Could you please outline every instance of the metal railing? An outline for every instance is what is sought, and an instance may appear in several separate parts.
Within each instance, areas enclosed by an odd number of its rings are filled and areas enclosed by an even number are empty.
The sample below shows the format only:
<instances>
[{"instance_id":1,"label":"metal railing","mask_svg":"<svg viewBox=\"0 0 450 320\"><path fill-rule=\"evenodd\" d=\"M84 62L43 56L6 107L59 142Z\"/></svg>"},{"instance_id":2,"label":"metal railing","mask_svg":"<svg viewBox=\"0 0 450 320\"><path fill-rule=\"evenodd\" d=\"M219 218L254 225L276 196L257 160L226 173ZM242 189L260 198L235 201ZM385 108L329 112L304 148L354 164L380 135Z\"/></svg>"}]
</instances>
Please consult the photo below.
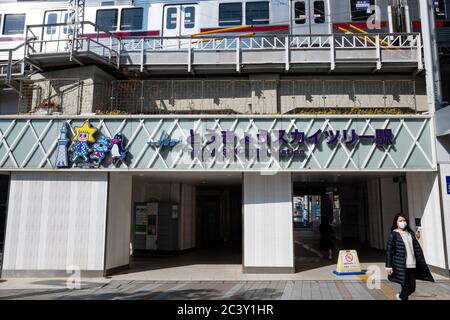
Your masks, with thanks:
<instances>
[{"instance_id":1,"label":"metal railing","mask_svg":"<svg viewBox=\"0 0 450 320\"><path fill-rule=\"evenodd\" d=\"M277 50L289 48L292 49L310 49L325 48L346 49L382 48L397 49L402 49L421 48L420 33L406 33L404 34L335 34L305 35L274 35L235 37L199 36L193 37L186 36L182 37L130 37L121 39L122 48L121 52L128 52L139 51L143 49L147 51L196 50L200 51L233 50L249 50L272 49Z\"/></svg>"},{"instance_id":2,"label":"metal railing","mask_svg":"<svg viewBox=\"0 0 450 320\"><path fill-rule=\"evenodd\" d=\"M139 65L142 72L145 65L153 64L158 65L186 65L189 72L193 64L198 63L198 59L194 61L193 55L197 53L206 52L222 53L235 52L235 57L236 71L240 71L241 64L252 64L251 60L243 61L243 53L250 52L260 53L268 56L272 53L284 52L283 58L278 54L274 63L284 63L288 71L291 64L326 63L333 70L338 63L343 62L349 63L364 60L375 61L377 70L381 68L383 63L416 64L419 71L423 70L421 37L419 33L381 34L333 34L299 35L227 36L218 35L173 37L120 37L86 20L82 23L85 29L91 29L93 33L85 33L78 37L73 34L69 25L63 23L31 25L26 27L25 56L42 55L60 53L68 53L71 60L77 59L76 54L81 52L94 54L115 67L119 68L121 63L125 65ZM183 52L187 55L166 56L167 59L148 59L146 55L154 55L168 52ZM218 64L230 64L230 60L219 59ZM306 53L302 58L298 56L297 52ZM213 63L207 60L207 64Z\"/></svg>"},{"instance_id":3,"label":"metal railing","mask_svg":"<svg viewBox=\"0 0 450 320\"><path fill-rule=\"evenodd\" d=\"M8 57L6 61L0 61L0 77L4 79L8 83L10 83L13 77L23 76L25 72L25 64L24 60L23 51L24 43L23 43L11 49L0 49L0 54L6 52Z\"/></svg>"},{"instance_id":4,"label":"metal railing","mask_svg":"<svg viewBox=\"0 0 450 320\"><path fill-rule=\"evenodd\" d=\"M187 37L162 37L122 38L120 52L125 64L139 65L142 72L145 65L186 65L189 72L195 63L203 63L194 61L193 55L204 52L224 53L235 52L235 57L233 62L228 55L225 59L220 59L217 63L227 65L231 63L236 65L236 71L240 71L243 64L255 64L255 57L243 57L244 53L254 52L260 54L259 57L265 57L265 61L281 64L285 64L285 69L289 70L292 65L304 65L316 63L329 65L331 70L334 70L337 64L342 62L349 63L365 60L374 62L377 69L381 69L383 63L411 64L415 65L419 71L423 69L421 36L417 33L406 33L402 34L339 34L307 35L278 35L217 37L209 36ZM176 52L172 59L161 57L152 59L151 55ZM210 61L205 61L208 57L202 56L201 60L208 64L215 64L217 57L212 57ZM180 56L178 52L184 52L187 56ZM278 52L284 53L281 57ZM297 55L300 51L302 56Z\"/></svg>"},{"instance_id":5,"label":"metal railing","mask_svg":"<svg viewBox=\"0 0 450 320\"><path fill-rule=\"evenodd\" d=\"M26 27L25 56L29 57L35 54L69 53L70 60L76 59L76 53L84 52L91 53L106 59L107 63L114 64L118 69L120 65L120 50L121 46L119 37L89 21L81 22L84 27L89 26L96 30L90 34L84 34L80 37L75 37L70 25L63 23L47 24L29 25ZM46 34L50 27L51 31L55 30L55 33Z\"/></svg>"}]
</instances>

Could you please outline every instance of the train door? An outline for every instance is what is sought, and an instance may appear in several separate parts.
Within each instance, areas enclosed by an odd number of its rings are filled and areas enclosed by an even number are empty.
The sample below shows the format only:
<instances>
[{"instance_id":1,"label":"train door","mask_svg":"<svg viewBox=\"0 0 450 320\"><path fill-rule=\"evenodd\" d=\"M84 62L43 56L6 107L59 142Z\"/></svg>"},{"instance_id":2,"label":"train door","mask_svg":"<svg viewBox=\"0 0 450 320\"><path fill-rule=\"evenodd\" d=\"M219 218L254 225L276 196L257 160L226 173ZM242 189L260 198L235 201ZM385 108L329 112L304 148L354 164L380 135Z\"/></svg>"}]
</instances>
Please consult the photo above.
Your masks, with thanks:
<instances>
[{"instance_id":1,"label":"train door","mask_svg":"<svg viewBox=\"0 0 450 320\"><path fill-rule=\"evenodd\" d=\"M43 41L41 45L41 52L59 52L68 50L68 40L67 42L69 31L67 25L54 25L56 24L67 23L67 10L56 10L54 11L49 11L45 12L44 21L45 26L42 31L42 37Z\"/></svg>"},{"instance_id":2,"label":"train door","mask_svg":"<svg viewBox=\"0 0 450 320\"><path fill-rule=\"evenodd\" d=\"M294 0L292 3L292 34L330 34L330 13L328 12L329 8L329 0Z\"/></svg>"},{"instance_id":3,"label":"train door","mask_svg":"<svg viewBox=\"0 0 450 320\"><path fill-rule=\"evenodd\" d=\"M198 4L189 4L187 5L168 5L164 7L163 32L163 37L179 37L188 36L199 32L198 13ZM165 43L171 46L178 47L187 45L187 40L166 40Z\"/></svg>"}]
</instances>

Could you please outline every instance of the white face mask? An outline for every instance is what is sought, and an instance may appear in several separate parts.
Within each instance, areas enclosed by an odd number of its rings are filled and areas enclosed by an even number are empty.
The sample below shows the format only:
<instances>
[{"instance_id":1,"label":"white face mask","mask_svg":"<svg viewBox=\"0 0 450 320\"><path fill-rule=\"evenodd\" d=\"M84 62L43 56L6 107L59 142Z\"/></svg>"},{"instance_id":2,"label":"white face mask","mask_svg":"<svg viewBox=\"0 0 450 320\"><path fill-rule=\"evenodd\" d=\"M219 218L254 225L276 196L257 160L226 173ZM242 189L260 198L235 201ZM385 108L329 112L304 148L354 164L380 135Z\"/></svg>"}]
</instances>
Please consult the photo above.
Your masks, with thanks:
<instances>
[{"instance_id":1,"label":"white face mask","mask_svg":"<svg viewBox=\"0 0 450 320\"><path fill-rule=\"evenodd\" d=\"M398 227L401 229L405 229L407 225L407 222L406 221L402 221L398 223Z\"/></svg>"}]
</instances>

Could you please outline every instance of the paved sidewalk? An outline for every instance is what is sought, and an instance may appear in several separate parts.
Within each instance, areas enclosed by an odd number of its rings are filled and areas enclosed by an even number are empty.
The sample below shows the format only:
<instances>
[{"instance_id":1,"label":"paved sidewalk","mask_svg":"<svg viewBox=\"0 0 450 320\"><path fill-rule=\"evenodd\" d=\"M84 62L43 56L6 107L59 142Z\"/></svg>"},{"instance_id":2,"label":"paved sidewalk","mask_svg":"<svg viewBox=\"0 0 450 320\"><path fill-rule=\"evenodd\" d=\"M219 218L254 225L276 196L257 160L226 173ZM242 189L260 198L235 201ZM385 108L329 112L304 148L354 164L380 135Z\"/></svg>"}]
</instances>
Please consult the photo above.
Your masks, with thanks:
<instances>
[{"instance_id":1,"label":"paved sidewalk","mask_svg":"<svg viewBox=\"0 0 450 320\"><path fill-rule=\"evenodd\" d=\"M117 280L103 279L83 281L81 289L75 290L67 289L65 280L47 280L43 279L27 280L22 279L0 282L0 300L9 299L69 300L80 299L150 299L154 300L173 299L204 300L217 299L246 299L253 300L270 299L293 300L393 300L399 289L398 285L383 280L379 289L369 289L364 280L341 280L331 281L327 280L279 281L159 281ZM413 300L450 300L450 280L440 280L433 283L417 281L417 291L409 298Z\"/></svg>"}]
</instances>

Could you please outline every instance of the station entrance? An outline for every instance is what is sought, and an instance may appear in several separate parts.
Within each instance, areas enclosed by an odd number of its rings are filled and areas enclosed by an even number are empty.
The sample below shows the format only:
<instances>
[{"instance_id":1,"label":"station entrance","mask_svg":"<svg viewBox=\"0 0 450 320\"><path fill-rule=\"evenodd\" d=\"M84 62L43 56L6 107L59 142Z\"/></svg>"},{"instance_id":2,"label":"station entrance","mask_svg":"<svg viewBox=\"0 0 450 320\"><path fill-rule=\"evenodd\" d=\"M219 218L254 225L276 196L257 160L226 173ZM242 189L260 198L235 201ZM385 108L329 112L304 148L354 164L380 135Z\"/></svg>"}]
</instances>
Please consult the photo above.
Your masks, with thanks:
<instances>
[{"instance_id":1,"label":"station entrance","mask_svg":"<svg viewBox=\"0 0 450 320\"><path fill-rule=\"evenodd\" d=\"M131 220L131 246L130 269L124 272L133 272L146 271L157 277L167 276L167 272L174 272L180 268L195 275L205 268L211 268L215 264L219 269L221 265L233 265L235 269L240 269L242 262L242 199L241 174L206 174L196 175L181 173L176 175L152 174L133 176L133 199L134 209Z\"/></svg>"},{"instance_id":2,"label":"station entrance","mask_svg":"<svg viewBox=\"0 0 450 320\"><path fill-rule=\"evenodd\" d=\"M272 177L258 174L226 173L152 172L132 175L131 210L129 214L130 235L127 241L130 245L129 256L124 260L129 264L127 269L111 273L116 275L131 274L136 278L141 271L143 277L149 279L247 279L253 273L271 273L271 254L294 257L293 277L311 277L315 279L333 277L332 271L336 266L339 250L357 250L361 263L384 265L384 251L393 217L400 212L408 213L408 200L405 176L400 173L345 173L332 175L324 173L282 173ZM330 226L334 238L331 258L321 244L322 229L324 225ZM262 247L260 243L276 237L284 237L283 241L292 241L292 246L280 245L280 240L269 241ZM269 265L257 270L257 263ZM285 270L275 272L281 274L291 274ZM124 214L123 210L116 214Z\"/></svg>"},{"instance_id":3,"label":"station entrance","mask_svg":"<svg viewBox=\"0 0 450 320\"><path fill-rule=\"evenodd\" d=\"M334 268L337 262L339 250L357 250L361 262L374 263L384 263L385 240L389 233L393 216L400 212L407 213L407 201L405 181L395 174L347 174L343 175L303 174L293 174L293 232L296 272L300 272L322 268ZM381 192L389 194L389 202L382 202ZM321 241L321 239L330 239L329 229L332 233L332 245L327 240Z\"/></svg>"}]
</instances>

